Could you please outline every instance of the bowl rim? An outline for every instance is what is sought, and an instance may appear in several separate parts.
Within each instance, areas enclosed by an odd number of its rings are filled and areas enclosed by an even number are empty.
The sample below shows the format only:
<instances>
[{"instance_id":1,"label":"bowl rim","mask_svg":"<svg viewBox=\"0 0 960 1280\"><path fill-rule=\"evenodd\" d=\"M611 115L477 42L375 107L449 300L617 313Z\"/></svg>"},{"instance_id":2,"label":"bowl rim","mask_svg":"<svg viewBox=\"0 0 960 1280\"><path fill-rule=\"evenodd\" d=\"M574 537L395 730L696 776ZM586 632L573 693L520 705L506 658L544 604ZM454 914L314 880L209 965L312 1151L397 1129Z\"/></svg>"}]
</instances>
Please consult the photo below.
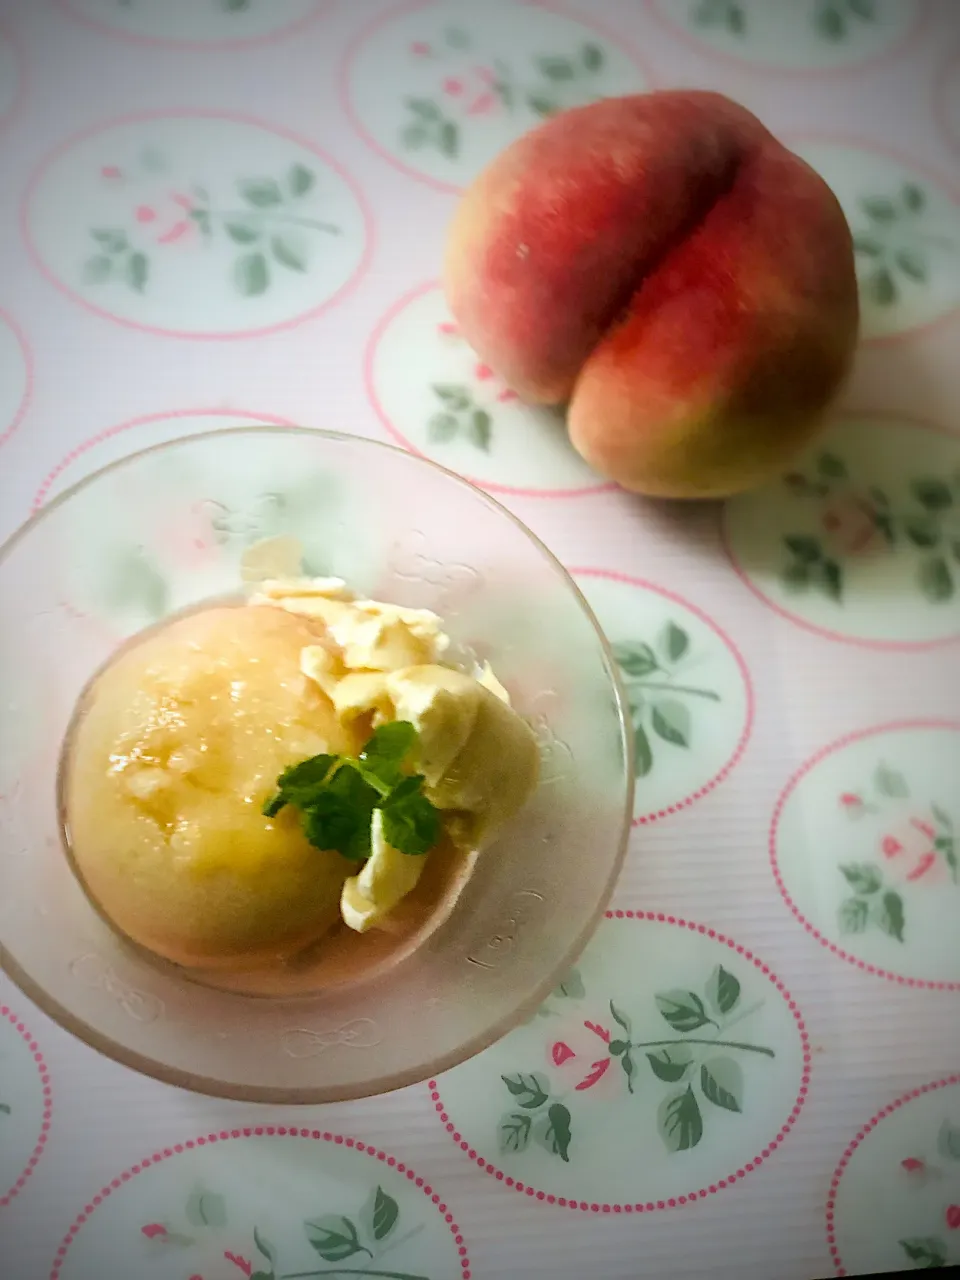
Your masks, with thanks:
<instances>
[{"instance_id":1,"label":"bowl rim","mask_svg":"<svg viewBox=\"0 0 960 1280\"><path fill-rule=\"evenodd\" d=\"M595 907L565 949L563 959L536 986L532 995L455 1049L440 1055L425 1066L390 1072L357 1088L350 1085L297 1087L229 1084L210 1076L170 1067L119 1043L74 1014L30 976L0 940L0 970L57 1026L105 1057L145 1077L201 1095L231 1101L284 1106L319 1105L382 1096L399 1089L420 1084L471 1059L521 1024L545 1001L560 975L576 963L604 917L622 870L632 830L635 781L633 736L628 702L611 644L586 598L570 572L537 534L496 498L466 478L434 460L387 442L345 432L305 426L253 423L186 434L135 451L95 469L37 508L0 544L0 569L13 551L48 516L104 476L154 454L196 442L256 436L296 435L379 450L436 472L482 500L526 537L568 590L595 633L615 700L626 782L618 843Z\"/></svg>"}]
</instances>

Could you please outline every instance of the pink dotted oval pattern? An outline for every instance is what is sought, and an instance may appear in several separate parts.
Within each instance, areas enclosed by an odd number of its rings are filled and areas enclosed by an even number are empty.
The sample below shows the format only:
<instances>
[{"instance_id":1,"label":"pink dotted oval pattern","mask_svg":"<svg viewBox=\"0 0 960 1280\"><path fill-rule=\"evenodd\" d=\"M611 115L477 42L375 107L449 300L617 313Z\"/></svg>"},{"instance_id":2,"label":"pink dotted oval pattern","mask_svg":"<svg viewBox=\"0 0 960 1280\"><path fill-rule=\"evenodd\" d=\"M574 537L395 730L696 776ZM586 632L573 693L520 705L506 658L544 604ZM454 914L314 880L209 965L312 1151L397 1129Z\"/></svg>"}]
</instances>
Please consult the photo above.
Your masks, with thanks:
<instances>
[{"instance_id":1,"label":"pink dotted oval pattern","mask_svg":"<svg viewBox=\"0 0 960 1280\"><path fill-rule=\"evenodd\" d=\"M912 1090L879 1111L855 1136L836 1167L826 1206L826 1237L837 1276L900 1270L931 1269L960 1265L960 1076L953 1075Z\"/></svg>"},{"instance_id":2,"label":"pink dotted oval pattern","mask_svg":"<svg viewBox=\"0 0 960 1280\"><path fill-rule=\"evenodd\" d=\"M460 191L496 154L529 129L562 110L612 96L649 89L650 79L619 33L608 32L582 12L539 0L489 0L483 5L465 5L455 0L414 0L382 12L362 31L348 52L341 77L344 105L361 135L387 162L443 191Z\"/></svg>"},{"instance_id":3,"label":"pink dotted oval pattern","mask_svg":"<svg viewBox=\"0 0 960 1280\"><path fill-rule=\"evenodd\" d=\"M292 35L331 10L333 0L54 0L64 12L98 31L121 36L140 43L205 49L242 47Z\"/></svg>"},{"instance_id":4,"label":"pink dotted oval pattern","mask_svg":"<svg viewBox=\"0 0 960 1280\"><path fill-rule=\"evenodd\" d=\"M695 802L723 782L741 758L752 729L754 706L752 685L746 663L732 640L697 606L652 583L601 569L573 568L572 573L611 641L633 720L635 787L634 824L639 825L662 819Z\"/></svg>"},{"instance_id":5,"label":"pink dotted oval pattern","mask_svg":"<svg viewBox=\"0 0 960 1280\"><path fill-rule=\"evenodd\" d=\"M22 206L23 231L32 256L49 281L91 312L135 328L182 338L219 339L256 336L290 327L332 305L354 284L369 263L373 223L362 194L338 163L300 136L251 118L212 112L169 111L130 116L70 138L45 160L31 180Z\"/></svg>"},{"instance_id":6,"label":"pink dotted oval pattern","mask_svg":"<svg viewBox=\"0 0 960 1280\"><path fill-rule=\"evenodd\" d=\"M579 962L525 1026L429 1085L436 1113L456 1145L493 1179L532 1199L571 1209L604 1214L647 1212L696 1203L740 1181L774 1153L794 1124L807 1095L810 1072L809 1042L799 1009L784 986L759 958L713 929L663 914L610 911Z\"/></svg>"},{"instance_id":7,"label":"pink dotted oval pattern","mask_svg":"<svg viewBox=\"0 0 960 1280\"><path fill-rule=\"evenodd\" d=\"M471 1272L466 1244L452 1213L438 1191L404 1163L367 1143L316 1129L272 1126L226 1130L163 1148L113 1179L84 1205L57 1252L49 1280L102 1280L103 1276L148 1275L161 1280L236 1280L241 1275L269 1280L297 1274L393 1277L397 1280L470 1280Z\"/></svg>"},{"instance_id":8,"label":"pink dotted oval pattern","mask_svg":"<svg viewBox=\"0 0 960 1280\"><path fill-rule=\"evenodd\" d=\"M526 405L470 349L448 311L440 286L431 282L406 295L391 308L374 331L367 350L365 371L368 394L387 431L398 444L455 470L479 486L493 492L535 497L570 497L614 489L596 476L576 453L569 440L562 415L552 410Z\"/></svg>"},{"instance_id":9,"label":"pink dotted oval pattern","mask_svg":"<svg viewBox=\"0 0 960 1280\"><path fill-rule=\"evenodd\" d=\"M26 1026L10 1008L0 1002L0 1208L5 1207L21 1191L37 1165L47 1141L52 1116L52 1094L49 1073L40 1048Z\"/></svg>"},{"instance_id":10,"label":"pink dotted oval pattern","mask_svg":"<svg viewBox=\"0 0 960 1280\"><path fill-rule=\"evenodd\" d=\"M789 908L812 936L834 953L866 972L912 986L960 991L960 952L956 940L956 920L960 905L960 807L955 779L960 775L960 722L920 720L883 725L848 736L822 749L791 778L776 805L770 832L770 856L774 878Z\"/></svg>"},{"instance_id":11,"label":"pink dotted oval pattern","mask_svg":"<svg viewBox=\"0 0 960 1280\"><path fill-rule=\"evenodd\" d=\"M828 73L865 67L900 51L922 22L922 10L917 0L648 0L650 9L672 33L697 50L736 61L739 66L761 70L809 74Z\"/></svg>"},{"instance_id":12,"label":"pink dotted oval pattern","mask_svg":"<svg viewBox=\"0 0 960 1280\"><path fill-rule=\"evenodd\" d=\"M12 317L0 310L0 447L10 438L22 421L27 410L33 387L33 359L24 335Z\"/></svg>"},{"instance_id":13,"label":"pink dotted oval pattern","mask_svg":"<svg viewBox=\"0 0 960 1280\"><path fill-rule=\"evenodd\" d=\"M877 649L920 650L958 640L960 629L960 434L937 426L874 412L836 418L786 475L772 484L728 501L722 519L722 536L734 568L747 587L777 613L824 637Z\"/></svg>"}]
</instances>

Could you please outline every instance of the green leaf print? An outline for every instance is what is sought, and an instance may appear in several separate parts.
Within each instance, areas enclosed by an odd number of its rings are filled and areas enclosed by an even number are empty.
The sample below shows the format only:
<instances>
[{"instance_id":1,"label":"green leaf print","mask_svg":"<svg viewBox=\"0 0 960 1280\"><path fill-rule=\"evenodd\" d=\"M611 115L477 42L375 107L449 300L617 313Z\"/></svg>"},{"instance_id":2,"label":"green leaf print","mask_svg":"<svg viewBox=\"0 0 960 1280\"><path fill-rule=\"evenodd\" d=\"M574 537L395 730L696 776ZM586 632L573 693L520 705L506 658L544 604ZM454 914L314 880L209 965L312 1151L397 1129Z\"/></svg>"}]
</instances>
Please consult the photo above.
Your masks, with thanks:
<instances>
[{"instance_id":1,"label":"green leaf print","mask_svg":"<svg viewBox=\"0 0 960 1280\"><path fill-rule=\"evenodd\" d=\"M827 479L846 479L848 475L848 467L842 458L834 454L828 453L823 453L818 457L817 468L820 475Z\"/></svg>"},{"instance_id":2,"label":"green leaf print","mask_svg":"<svg viewBox=\"0 0 960 1280\"><path fill-rule=\"evenodd\" d=\"M926 283L928 279L928 271L926 258L919 250L907 248L896 251L894 261L896 265L903 273L918 283Z\"/></svg>"},{"instance_id":3,"label":"green leaf print","mask_svg":"<svg viewBox=\"0 0 960 1280\"><path fill-rule=\"evenodd\" d=\"M706 993L708 1001L720 1013L725 1015L731 1012L738 1004L741 992L741 986L739 980L719 964L714 970L706 986Z\"/></svg>"},{"instance_id":4,"label":"green leaf print","mask_svg":"<svg viewBox=\"0 0 960 1280\"><path fill-rule=\"evenodd\" d=\"M948 509L953 505L953 496L949 485L938 478L929 478L925 477L914 480L911 485L911 490L919 502L929 511L936 512Z\"/></svg>"},{"instance_id":5,"label":"green leaf print","mask_svg":"<svg viewBox=\"0 0 960 1280\"><path fill-rule=\"evenodd\" d=\"M275 261L292 270L302 273L307 271L307 262L304 246L295 242L291 236L277 235L271 238L271 250Z\"/></svg>"},{"instance_id":6,"label":"green leaf print","mask_svg":"<svg viewBox=\"0 0 960 1280\"><path fill-rule=\"evenodd\" d=\"M96 285L105 281L111 276L113 269L113 263L110 257L97 254L87 259L83 269L83 283Z\"/></svg>"},{"instance_id":7,"label":"green leaf print","mask_svg":"<svg viewBox=\"0 0 960 1280\"><path fill-rule=\"evenodd\" d=\"M554 56L536 58L535 63L541 74L549 80L560 81L571 80L576 76L573 64L567 58Z\"/></svg>"},{"instance_id":8,"label":"green leaf print","mask_svg":"<svg viewBox=\"0 0 960 1280\"><path fill-rule=\"evenodd\" d=\"M873 916L882 931L902 943L904 939L904 908L902 898L896 892L888 891L883 896L878 906L873 909Z\"/></svg>"},{"instance_id":9,"label":"green leaf print","mask_svg":"<svg viewBox=\"0 0 960 1280\"><path fill-rule=\"evenodd\" d=\"M652 711L652 724L655 732L662 740L687 749L690 745L691 717L688 707L676 700L664 700L654 704Z\"/></svg>"},{"instance_id":10,"label":"green leaf print","mask_svg":"<svg viewBox=\"0 0 960 1280\"><path fill-rule=\"evenodd\" d=\"M693 1051L687 1044L680 1043L651 1052L647 1052L645 1055L655 1076L662 1081L669 1083L676 1083L682 1080L693 1061Z\"/></svg>"},{"instance_id":11,"label":"green leaf print","mask_svg":"<svg viewBox=\"0 0 960 1280\"><path fill-rule=\"evenodd\" d=\"M325 1215L315 1220L307 1221L304 1225L308 1241L313 1249L327 1262L340 1262L362 1252L372 1258L372 1252L361 1244L356 1226L351 1219L340 1215Z\"/></svg>"},{"instance_id":12,"label":"green leaf print","mask_svg":"<svg viewBox=\"0 0 960 1280\"><path fill-rule=\"evenodd\" d=\"M157 569L138 552L134 552L118 562L112 578L108 603L114 608L132 608L152 620L157 620L168 611L169 592L167 582Z\"/></svg>"},{"instance_id":13,"label":"green leaf print","mask_svg":"<svg viewBox=\"0 0 960 1280\"><path fill-rule=\"evenodd\" d=\"M628 1037L632 1034L632 1026L629 1017L625 1014L610 1000L609 1006L611 1015L616 1022L623 1030Z\"/></svg>"},{"instance_id":14,"label":"green leaf print","mask_svg":"<svg viewBox=\"0 0 960 1280\"><path fill-rule=\"evenodd\" d=\"M253 1233L255 1245L258 1251L270 1264L272 1269L276 1267L277 1259L277 1252L275 1246L261 1234L255 1225Z\"/></svg>"},{"instance_id":15,"label":"green leaf print","mask_svg":"<svg viewBox=\"0 0 960 1280\"><path fill-rule=\"evenodd\" d=\"M669 1025L678 1031L685 1033L695 1030L707 1025L718 1025L707 1015L703 1002L694 992L678 989L655 995L656 1005L661 1015Z\"/></svg>"},{"instance_id":16,"label":"green leaf print","mask_svg":"<svg viewBox=\"0 0 960 1280\"><path fill-rule=\"evenodd\" d=\"M91 231L91 235L95 242L102 246L108 254L116 254L125 252L129 247L129 240L127 235L124 231L117 229L95 229Z\"/></svg>"},{"instance_id":17,"label":"green leaf print","mask_svg":"<svg viewBox=\"0 0 960 1280\"><path fill-rule=\"evenodd\" d=\"M434 443L447 443L460 438L484 452L489 452L492 444L493 421L489 412L475 404L471 389L463 384L432 384L431 391L442 404L442 410L428 420L427 429L428 439Z\"/></svg>"},{"instance_id":18,"label":"green leaf print","mask_svg":"<svg viewBox=\"0 0 960 1280\"><path fill-rule=\"evenodd\" d=\"M645 777L651 772L653 765L653 756L649 738L643 726L638 724L635 728L634 735L634 770L636 778Z\"/></svg>"},{"instance_id":19,"label":"green leaf print","mask_svg":"<svg viewBox=\"0 0 960 1280\"><path fill-rule=\"evenodd\" d=\"M125 268L126 278L130 286L134 291L143 293L149 274L149 262L145 254L141 252L135 252L128 257Z\"/></svg>"},{"instance_id":20,"label":"green leaf print","mask_svg":"<svg viewBox=\"0 0 960 1280\"><path fill-rule=\"evenodd\" d=\"M12 1114L12 1109L9 1105L4 1103L0 1103L0 1113L8 1116Z\"/></svg>"},{"instance_id":21,"label":"green leaf print","mask_svg":"<svg viewBox=\"0 0 960 1280\"><path fill-rule=\"evenodd\" d=\"M536 1122L534 1126L534 1138L548 1152L559 1156L563 1162L569 1163L569 1151L571 1139L571 1113L567 1107L559 1103L554 1103L548 1109L546 1116Z\"/></svg>"},{"instance_id":22,"label":"green leaf print","mask_svg":"<svg viewBox=\"0 0 960 1280\"><path fill-rule=\"evenodd\" d=\"M498 1128L498 1144L501 1153L518 1153L524 1151L529 1145L533 1120L532 1116L517 1112L502 1115Z\"/></svg>"},{"instance_id":23,"label":"green leaf print","mask_svg":"<svg viewBox=\"0 0 960 1280\"><path fill-rule=\"evenodd\" d=\"M946 1266L947 1250L943 1241L934 1237L900 1239L899 1243L908 1259L915 1263L919 1269L934 1269Z\"/></svg>"},{"instance_id":24,"label":"green leaf print","mask_svg":"<svg viewBox=\"0 0 960 1280\"><path fill-rule=\"evenodd\" d=\"M586 993L581 975L578 970L572 969L563 980L555 989L553 995L558 998L583 999Z\"/></svg>"},{"instance_id":25,"label":"green leaf print","mask_svg":"<svg viewBox=\"0 0 960 1280\"><path fill-rule=\"evenodd\" d=\"M517 1073L512 1076L500 1075L509 1092L517 1099L520 1106L526 1109L537 1109L549 1100L549 1086L544 1076L539 1073Z\"/></svg>"},{"instance_id":26,"label":"green leaf print","mask_svg":"<svg viewBox=\"0 0 960 1280\"><path fill-rule=\"evenodd\" d=\"M879 794L893 798L907 798L910 793L908 784L903 774L881 762L877 767L874 774L874 785Z\"/></svg>"},{"instance_id":27,"label":"green leaf print","mask_svg":"<svg viewBox=\"0 0 960 1280\"><path fill-rule=\"evenodd\" d=\"M944 1120L938 1133L937 1144L938 1153L945 1159L960 1161L960 1126L954 1126L948 1120Z\"/></svg>"},{"instance_id":28,"label":"green leaf print","mask_svg":"<svg viewBox=\"0 0 960 1280\"><path fill-rule=\"evenodd\" d=\"M469 432L469 438L474 445L486 452L490 449L492 430L492 420L490 415L487 411L480 409L475 409L470 417Z\"/></svg>"},{"instance_id":29,"label":"green leaf print","mask_svg":"<svg viewBox=\"0 0 960 1280\"><path fill-rule=\"evenodd\" d=\"M797 560L807 564L819 561L823 555L820 540L812 536L786 535L783 540L787 548Z\"/></svg>"},{"instance_id":30,"label":"green leaf print","mask_svg":"<svg viewBox=\"0 0 960 1280\"><path fill-rule=\"evenodd\" d=\"M674 663L680 661L688 650L690 642L687 632L671 620L666 625L660 638L659 646L661 651L665 653L667 660Z\"/></svg>"},{"instance_id":31,"label":"green leaf print","mask_svg":"<svg viewBox=\"0 0 960 1280\"><path fill-rule=\"evenodd\" d=\"M841 865L839 869L851 887L857 894L866 895L871 895L879 891L882 885L882 875L874 865L869 863Z\"/></svg>"},{"instance_id":32,"label":"green leaf print","mask_svg":"<svg viewBox=\"0 0 960 1280\"><path fill-rule=\"evenodd\" d=\"M269 208L283 203L283 195L279 185L273 178L256 178L254 179L242 179L237 182L237 187L243 199L256 208Z\"/></svg>"},{"instance_id":33,"label":"green leaf print","mask_svg":"<svg viewBox=\"0 0 960 1280\"><path fill-rule=\"evenodd\" d=\"M693 21L699 26L716 26L725 27L732 35L743 36L746 32L746 20L743 8L733 0L702 0L694 7L691 14Z\"/></svg>"},{"instance_id":34,"label":"green leaf print","mask_svg":"<svg viewBox=\"0 0 960 1280\"><path fill-rule=\"evenodd\" d=\"M224 225L227 233L233 241L239 244L251 244L261 237L261 228L248 221L227 221Z\"/></svg>"},{"instance_id":35,"label":"green leaf print","mask_svg":"<svg viewBox=\"0 0 960 1280\"><path fill-rule=\"evenodd\" d=\"M393 1231L397 1223L399 1215L399 1207L396 1201L391 1197L379 1185L375 1188L372 1220L372 1232L374 1239L378 1242L385 1240Z\"/></svg>"},{"instance_id":36,"label":"green leaf print","mask_svg":"<svg viewBox=\"0 0 960 1280\"><path fill-rule=\"evenodd\" d=\"M684 1091L669 1096L659 1105L657 1116L658 1131L664 1144L669 1152L676 1153L692 1149L698 1145L703 1135L703 1122L698 1102L689 1084Z\"/></svg>"},{"instance_id":37,"label":"green leaf print","mask_svg":"<svg viewBox=\"0 0 960 1280\"><path fill-rule=\"evenodd\" d=\"M838 562L832 559L825 559L817 566L814 578L814 584L822 594L832 601L839 602L842 596L843 586L843 577L842 570Z\"/></svg>"},{"instance_id":38,"label":"green leaf print","mask_svg":"<svg viewBox=\"0 0 960 1280\"><path fill-rule=\"evenodd\" d=\"M739 1063L731 1057L719 1056L707 1060L701 1067L701 1088L705 1098L719 1108L738 1113L742 1112L743 1086L744 1088L743 1071Z\"/></svg>"},{"instance_id":39,"label":"green leaf print","mask_svg":"<svg viewBox=\"0 0 960 1280\"><path fill-rule=\"evenodd\" d=\"M685 629L669 619L656 638L656 649L646 641L633 640L616 642L612 645L615 660L627 685L627 697L634 724L635 776L646 777L655 765L651 735L672 747L689 748L693 734L693 714L686 700L697 698L720 703L720 695L712 689L678 683L675 670L690 652L691 639ZM648 698L650 693L672 695L667 697Z\"/></svg>"},{"instance_id":40,"label":"green leaf print","mask_svg":"<svg viewBox=\"0 0 960 1280\"><path fill-rule=\"evenodd\" d=\"M461 50L470 48L471 44L471 40L468 32L461 28L457 27L449 27L444 30L444 37L445 41L450 48Z\"/></svg>"},{"instance_id":41,"label":"green leaf print","mask_svg":"<svg viewBox=\"0 0 960 1280\"><path fill-rule=\"evenodd\" d=\"M300 198L309 192L315 185L315 174L305 166L299 163L293 165L288 173L287 180L288 189L294 198Z\"/></svg>"},{"instance_id":42,"label":"green leaf print","mask_svg":"<svg viewBox=\"0 0 960 1280\"><path fill-rule=\"evenodd\" d=\"M942 538L939 523L933 516L917 516L904 520L904 531L907 537L914 546L923 549L929 549L937 546Z\"/></svg>"},{"instance_id":43,"label":"green leaf print","mask_svg":"<svg viewBox=\"0 0 960 1280\"><path fill-rule=\"evenodd\" d=\"M863 286L864 294L868 301L880 307L886 307L896 302L898 297L898 291L892 274L887 267L879 267L864 279Z\"/></svg>"},{"instance_id":44,"label":"green leaf print","mask_svg":"<svg viewBox=\"0 0 960 1280\"><path fill-rule=\"evenodd\" d=\"M838 913L838 921L841 934L854 934L864 932L867 926L869 911L869 904L862 898L846 898L840 905Z\"/></svg>"},{"instance_id":45,"label":"green leaf print","mask_svg":"<svg viewBox=\"0 0 960 1280\"><path fill-rule=\"evenodd\" d=\"M660 668L653 650L649 645L641 642L628 642L613 645L613 651L615 660L625 675L635 678L639 678L649 674Z\"/></svg>"},{"instance_id":46,"label":"green leaf print","mask_svg":"<svg viewBox=\"0 0 960 1280\"><path fill-rule=\"evenodd\" d=\"M261 296L269 287L270 279L268 263L263 253L257 252L242 256L237 261L234 268L234 280L239 293L245 297Z\"/></svg>"},{"instance_id":47,"label":"green leaf print","mask_svg":"<svg viewBox=\"0 0 960 1280\"><path fill-rule=\"evenodd\" d=\"M459 127L453 120L445 120L439 129L439 148L444 156L455 159L459 152Z\"/></svg>"},{"instance_id":48,"label":"green leaf print","mask_svg":"<svg viewBox=\"0 0 960 1280\"><path fill-rule=\"evenodd\" d=\"M581 60L585 68L591 72L596 72L602 69L605 61L604 55L602 50L597 44L584 44L581 49Z\"/></svg>"},{"instance_id":49,"label":"green leaf print","mask_svg":"<svg viewBox=\"0 0 960 1280\"><path fill-rule=\"evenodd\" d=\"M559 109L558 103L543 94L530 93L527 97L526 101L528 106L533 113L541 117L548 117L556 113Z\"/></svg>"},{"instance_id":50,"label":"green leaf print","mask_svg":"<svg viewBox=\"0 0 960 1280\"><path fill-rule=\"evenodd\" d=\"M224 1198L220 1195L198 1189L189 1197L185 1212L188 1222L195 1227L208 1227L217 1228L225 1226L227 1222L226 1204Z\"/></svg>"},{"instance_id":51,"label":"green leaf print","mask_svg":"<svg viewBox=\"0 0 960 1280\"><path fill-rule=\"evenodd\" d=\"M953 597L955 589L952 575L946 559L942 556L935 556L923 560L918 567L917 579L921 592L930 603L941 603Z\"/></svg>"}]
</instances>

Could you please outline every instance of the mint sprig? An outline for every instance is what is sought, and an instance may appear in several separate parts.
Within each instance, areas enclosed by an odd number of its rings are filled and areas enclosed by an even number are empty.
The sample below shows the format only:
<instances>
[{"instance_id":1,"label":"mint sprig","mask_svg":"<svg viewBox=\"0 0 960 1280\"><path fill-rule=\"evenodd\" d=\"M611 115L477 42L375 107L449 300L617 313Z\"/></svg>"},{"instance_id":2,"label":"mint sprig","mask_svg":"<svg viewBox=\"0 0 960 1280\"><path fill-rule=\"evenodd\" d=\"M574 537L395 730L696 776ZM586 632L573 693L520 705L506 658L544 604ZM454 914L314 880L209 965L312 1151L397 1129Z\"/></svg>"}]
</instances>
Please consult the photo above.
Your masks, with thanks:
<instances>
[{"instance_id":1,"label":"mint sprig","mask_svg":"<svg viewBox=\"0 0 960 1280\"><path fill-rule=\"evenodd\" d=\"M440 813L422 792L424 777L404 773L404 766L418 741L417 731L411 723L399 720L377 728L358 757L319 754L286 769L277 779L277 790L262 806L263 815L273 819L288 805L299 810L302 828L308 841L318 849L334 850L353 862L363 862L371 855L371 823L374 809L382 809L384 835L389 844L404 854L421 857L434 847L440 837Z\"/></svg>"}]
</instances>

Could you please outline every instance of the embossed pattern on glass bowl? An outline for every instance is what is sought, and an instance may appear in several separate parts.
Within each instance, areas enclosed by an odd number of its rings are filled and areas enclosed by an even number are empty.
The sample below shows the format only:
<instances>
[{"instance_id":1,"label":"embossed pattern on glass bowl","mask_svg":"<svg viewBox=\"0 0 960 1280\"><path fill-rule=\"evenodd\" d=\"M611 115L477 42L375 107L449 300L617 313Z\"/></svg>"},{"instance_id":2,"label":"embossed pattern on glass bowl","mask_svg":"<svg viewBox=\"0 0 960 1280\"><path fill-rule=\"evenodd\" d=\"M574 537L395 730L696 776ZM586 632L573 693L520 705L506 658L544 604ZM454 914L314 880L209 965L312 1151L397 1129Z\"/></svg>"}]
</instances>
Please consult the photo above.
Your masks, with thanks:
<instances>
[{"instance_id":1,"label":"embossed pattern on glass bowl","mask_svg":"<svg viewBox=\"0 0 960 1280\"><path fill-rule=\"evenodd\" d=\"M574 583L541 543L498 504L451 472L389 446L317 430L253 427L193 436L138 453L89 477L39 511L0 551L0 959L10 977L58 1023L106 1055L166 1082L219 1096L279 1103L318 1103L379 1093L422 1080L481 1050L531 1012L581 951L604 909L623 857L632 811L632 761L622 695L606 640ZM383 975L315 996L252 998L202 987L125 944L99 917L70 871L58 831L57 774L61 746L78 696L91 676L129 636L178 610L240 589L240 557L249 544L279 533L299 538L310 573L340 575L362 594L440 612L456 645L489 660L538 734L543 758L542 780L525 810L484 853L451 915L416 951Z\"/></svg>"}]
</instances>

